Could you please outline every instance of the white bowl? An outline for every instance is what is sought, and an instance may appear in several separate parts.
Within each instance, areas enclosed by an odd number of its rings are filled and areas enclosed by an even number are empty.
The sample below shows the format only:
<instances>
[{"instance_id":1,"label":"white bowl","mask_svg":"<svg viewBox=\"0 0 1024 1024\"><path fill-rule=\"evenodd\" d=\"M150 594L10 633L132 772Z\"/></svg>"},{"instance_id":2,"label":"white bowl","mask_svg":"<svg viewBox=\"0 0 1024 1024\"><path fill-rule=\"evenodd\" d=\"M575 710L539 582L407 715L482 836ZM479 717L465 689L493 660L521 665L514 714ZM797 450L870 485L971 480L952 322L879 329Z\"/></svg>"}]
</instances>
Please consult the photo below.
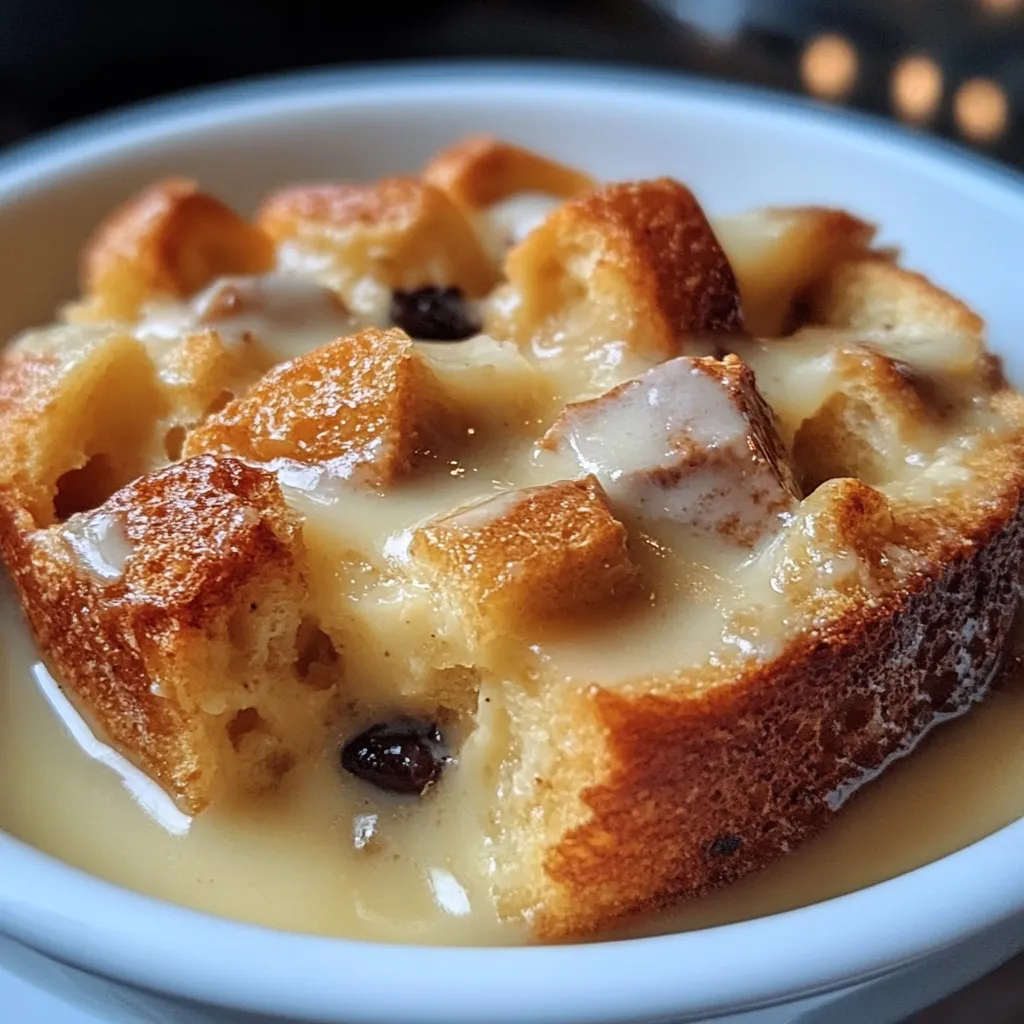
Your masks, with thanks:
<instances>
[{"instance_id":1,"label":"white bowl","mask_svg":"<svg viewBox=\"0 0 1024 1024\"><path fill-rule=\"evenodd\" d=\"M437 146L482 130L522 142L612 179L669 173L690 184L713 212L766 203L841 204L884 225L886 240L902 243L908 261L976 306L989 320L992 341L1018 379L1024 376L1024 290L1016 280L1024 258L1024 188L1017 176L946 146L861 117L842 117L798 101L675 77L562 67L436 65L309 75L207 91L92 121L17 150L0 163L1 334L50 318L56 304L73 293L77 253L89 229L119 198L161 173L185 172L244 209L275 185L311 178L368 177L416 168ZM118 889L0 834L0 959L15 970L119 1020L239 1022L256 1013L286 1020L386 1024L568 1024L712 1019L819 1022L894 1021L964 984L1024 947L1024 821L1019 821L960 852L883 884L794 912L704 931L642 940L551 948L465 949L399 947L285 934L204 915Z\"/></svg>"}]
</instances>

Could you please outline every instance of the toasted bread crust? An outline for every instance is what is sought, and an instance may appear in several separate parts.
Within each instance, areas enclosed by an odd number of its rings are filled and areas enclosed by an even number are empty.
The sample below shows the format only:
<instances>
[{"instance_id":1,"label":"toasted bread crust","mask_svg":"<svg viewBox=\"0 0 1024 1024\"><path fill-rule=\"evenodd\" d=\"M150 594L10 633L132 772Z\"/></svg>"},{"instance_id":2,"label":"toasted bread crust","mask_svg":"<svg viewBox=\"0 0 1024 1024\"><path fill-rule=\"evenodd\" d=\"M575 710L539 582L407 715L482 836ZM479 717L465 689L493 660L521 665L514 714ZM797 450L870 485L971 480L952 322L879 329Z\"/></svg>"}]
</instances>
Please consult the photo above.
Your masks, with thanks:
<instances>
[{"instance_id":1,"label":"toasted bread crust","mask_svg":"<svg viewBox=\"0 0 1024 1024\"><path fill-rule=\"evenodd\" d=\"M670 178L607 186L563 205L509 254L505 271L522 298L518 333L533 334L566 300L558 282L564 277L576 277L585 289L606 291L632 346L660 358L669 358L683 351L687 335L742 331L743 321L737 284L729 262L699 204L688 189Z\"/></svg>"},{"instance_id":2,"label":"toasted bread crust","mask_svg":"<svg viewBox=\"0 0 1024 1024\"><path fill-rule=\"evenodd\" d=\"M562 481L541 487L509 492L481 505L442 518L415 531L410 552L438 574L438 586L451 588L482 623L481 635L488 630L514 630L525 624L556 620L577 610L596 607L638 591L641 577L629 551L627 530L610 512L607 496L595 476L573 481Z\"/></svg>"},{"instance_id":3,"label":"toasted bread crust","mask_svg":"<svg viewBox=\"0 0 1024 1024\"><path fill-rule=\"evenodd\" d=\"M652 181L614 185L600 190L571 204L580 220L604 229L616 243L623 245L623 270L637 281L638 292L652 291L656 296L656 305L677 337L700 332L734 332L744 328L735 276L702 210L689 189L666 177Z\"/></svg>"},{"instance_id":4,"label":"toasted bread crust","mask_svg":"<svg viewBox=\"0 0 1024 1024\"><path fill-rule=\"evenodd\" d=\"M120 207L99 227L84 251L81 275L86 304L78 310L80 318L132 318L143 300L158 297L183 297L195 292L220 275L260 273L269 269L273 262L273 246L268 236L248 224L218 199L199 191L195 182L171 177L149 187Z\"/></svg>"},{"instance_id":5,"label":"toasted bread crust","mask_svg":"<svg viewBox=\"0 0 1024 1024\"><path fill-rule=\"evenodd\" d=\"M47 662L93 724L193 813L205 807L217 789L219 769L200 724L202 693L184 694L175 687L172 666L214 629L241 594L256 593L264 581L283 581L301 599L303 560L299 521L285 506L276 480L269 474L236 461L200 457L144 477L120 491L101 510L118 520L130 552L119 576L103 579L80 566L57 531L36 531L15 490L0 488L0 551L18 589L25 614Z\"/></svg>"},{"instance_id":6,"label":"toasted bread crust","mask_svg":"<svg viewBox=\"0 0 1024 1024\"><path fill-rule=\"evenodd\" d=\"M185 454L234 454L264 463L283 458L307 464L341 461L347 463L344 469L374 486L385 486L446 446L454 433L457 418L439 398L441 389L431 370L416 353L409 338L401 330L382 331L370 328L352 337L341 339L275 367L259 380L245 397L233 401L188 437Z\"/></svg>"},{"instance_id":7,"label":"toasted bread crust","mask_svg":"<svg viewBox=\"0 0 1024 1024\"><path fill-rule=\"evenodd\" d=\"M303 224L342 227L357 224L375 226L384 223L407 223L416 219L424 199L424 190L413 178L389 178L371 186L341 183L289 187L274 193L264 201L257 213L257 223L277 240L289 237L302 229Z\"/></svg>"},{"instance_id":8,"label":"toasted bread crust","mask_svg":"<svg viewBox=\"0 0 1024 1024\"><path fill-rule=\"evenodd\" d=\"M883 494L857 479L836 477L825 482L804 500L800 508L799 519L779 542L771 583L776 590L790 594L796 604L816 620L835 619L854 608L865 596L869 599L891 586L898 570L919 560L912 553L896 553L897 530L890 503Z\"/></svg>"},{"instance_id":9,"label":"toasted bread crust","mask_svg":"<svg viewBox=\"0 0 1024 1024\"><path fill-rule=\"evenodd\" d=\"M532 152L487 136L474 136L436 154L425 167L422 173L423 179L448 193L456 202L473 209L485 208L519 192L536 192L562 198L569 198L594 189L598 183L588 175Z\"/></svg>"},{"instance_id":10,"label":"toasted bread crust","mask_svg":"<svg viewBox=\"0 0 1024 1024\"><path fill-rule=\"evenodd\" d=\"M388 178L371 185L341 183L292 187L271 195L258 211L257 224L278 243L287 243L334 255L347 280L368 274L390 289L415 289L428 285L457 286L472 297L482 295L496 283L496 273L464 211L440 188L411 178Z\"/></svg>"},{"instance_id":11,"label":"toasted bread crust","mask_svg":"<svg viewBox=\"0 0 1024 1024\"><path fill-rule=\"evenodd\" d=\"M582 796L591 818L565 835L544 859L551 884L532 923L539 936L552 939L598 931L629 915L700 895L763 867L822 829L848 798L935 723L964 710L982 696L998 674L1018 608L1024 559L1024 444L1017 443L1012 465L990 460L994 492L971 529L958 536L952 530L932 545L925 571L879 601L863 604L823 629L794 640L770 665L753 668L720 685L677 695L646 680L613 691L594 687L589 695L598 728L606 738L610 760L603 780Z\"/></svg>"}]
</instances>

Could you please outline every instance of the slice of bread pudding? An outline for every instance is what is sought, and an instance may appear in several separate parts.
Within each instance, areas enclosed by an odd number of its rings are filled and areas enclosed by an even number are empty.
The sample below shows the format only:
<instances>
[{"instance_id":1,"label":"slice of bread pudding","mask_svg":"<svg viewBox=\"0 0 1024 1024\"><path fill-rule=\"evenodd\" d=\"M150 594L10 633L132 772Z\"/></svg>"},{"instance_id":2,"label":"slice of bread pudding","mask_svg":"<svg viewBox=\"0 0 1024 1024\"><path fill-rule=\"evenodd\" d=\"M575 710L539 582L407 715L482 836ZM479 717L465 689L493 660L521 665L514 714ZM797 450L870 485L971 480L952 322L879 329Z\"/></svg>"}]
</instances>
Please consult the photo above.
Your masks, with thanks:
<instances>
[{"instance_id":1,"label":"slice of bread pudding","mask_svg":"<svg viewBox=\"0 0 1024 1024\"><path fill-rule=\"evenodd\" d=\"M89 723L193 813L286 786L295 765L337 749L337 785L362 787L367 802L405 800L430 829L429 802L455 798L474 809L472 827L452 836L505 917L526 920L538 939L572 938L740 878L803 842L936 724L971 708L999 675L1019 601L1024 555L1024 401L1005 381L974 312L873 244L874 227L839 209L776 208L713 221L686 187L670 179L600 185L580 171L495 139L475 138L438 154L419 177L292 187L266 199L253 225L184 181L161 182L115 213L84 253L83 295L58 325L19 337L0 363L0 546L43 657Z\"/></svg>"}]
</instances>

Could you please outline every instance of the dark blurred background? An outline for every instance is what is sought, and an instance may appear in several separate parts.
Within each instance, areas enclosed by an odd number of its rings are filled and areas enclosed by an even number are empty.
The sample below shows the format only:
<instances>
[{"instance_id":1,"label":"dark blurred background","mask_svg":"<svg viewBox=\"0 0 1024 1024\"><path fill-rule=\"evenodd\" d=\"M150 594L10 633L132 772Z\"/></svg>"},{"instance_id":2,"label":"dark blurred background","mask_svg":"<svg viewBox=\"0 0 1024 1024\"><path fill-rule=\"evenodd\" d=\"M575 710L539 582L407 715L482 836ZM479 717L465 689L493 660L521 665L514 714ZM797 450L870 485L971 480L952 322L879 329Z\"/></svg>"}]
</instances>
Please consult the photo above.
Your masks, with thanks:
<instances>
[{"instance_id":1,"label":"dark blurred background","mask_svg":"<svg viewBox=\"0 0 1024 1024\"><path fill-rule=\"evenodd\" d=\"M181 0L166 5L134 0L38 0L34 4L0 0L0 145L94 111L193 86L294 68L401 58L517 56L597 60L679 69L784 89L883 114L959 140L1024 167L1024 141L1013 128L1024 102L1024 0L547 0L459 0L410 4L325 2L318 0Z\"/></svg>"},{"instance_id":2,"label":"dark blurred background","mask_svg":"<svg viewBox=\"0 0 1024 1024\"><path fill-rule=\"evenodd\" d=\"M1016 130L1024 105L1024 0L546 0L457 0L414 4L335 0L181 0L165 5L136 0L37 0L33 3L0 2L0 146L89 113L198 85L293 69L360 62L445 57L533 57L600 61L679 70L780 89L879 114L953 139L1024 169L1024 138ZM1024 959L916 1019L913 1024L1024 1023Z\"/></svg>"}]
</instances>

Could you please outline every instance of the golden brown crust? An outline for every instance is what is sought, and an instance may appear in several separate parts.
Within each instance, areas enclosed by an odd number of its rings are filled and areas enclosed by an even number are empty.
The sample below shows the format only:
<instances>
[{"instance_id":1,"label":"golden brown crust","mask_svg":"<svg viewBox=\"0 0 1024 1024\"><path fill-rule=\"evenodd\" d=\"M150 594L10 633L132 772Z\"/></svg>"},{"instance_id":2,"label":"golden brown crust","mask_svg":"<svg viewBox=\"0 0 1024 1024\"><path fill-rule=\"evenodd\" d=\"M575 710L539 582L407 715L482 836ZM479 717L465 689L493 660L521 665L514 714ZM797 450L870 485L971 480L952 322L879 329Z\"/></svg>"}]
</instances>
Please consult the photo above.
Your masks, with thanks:
<instances>
[{"instance_id":1,"label":"golden brown crust","mask_svg":"<svg viewBox=\"0 0 1024 1024\"><path fill-rule=\"evenodd\" d=\"M389 178L370 185L346 183L294 186L275 192L264 201L257 214L257 223L277 241L308 231L331 226L342 228L358 225L369 227L390 223L406 226L420 217L420 206L431 197L414 178Z\"/></svg>"},{"instance_id":2,"label":"golden brown crust","mask_svg":"<svg viewBox=\"0 0 1024 1024\"><path fill-rule=\"evenodd\" d=\"M907 566L903 563L915 557L896 548L897 529L889 502L883 494L859 480L848 478L833 478L823 483L801 503L799 512L778 542L772 577L773 588L786 595L812 619L837 618L843 612L852 611L865 596L872 597L891 587L898 573L905 574Z\"/></svg>"},{"instance_id":3,"label":"golden brown crust","mask_svg":"<svg viewBox=\"0 0 1024 1024\"><path fill-rule=\"evenodd\" d=\"M18 588L26 615L47 661L91 721L193 813L233 785L273 784L301 752L270 702L259 697L261 674L281 672L294 654L300 612L304 599L304 552L299 521L286 507L274 477L238 462L202 457L182 462L130 484L94 512L47 531L36 531L11 488L0 489L0 550ZM259 771L234 780L229 727L239 709L256 705L266 721ZM90 522L113 533L124 562L103 573L93 570L94 557L78 555L72 539ZM285 603L295 610L268 629L259 643L249 635L260 604L270 607ZM324 698L301 693L313 716L324 715ZM317 730L306 718L302 729Z\"/></svg>"},{"instance_id":4,"label":"golden brown crust","mask_svg":"<svg viewBox=\"0 0 1024 1024\"><path fill-rule=\"evenodd\" d=\"M486 208L516 193L535 192L566 199L595 189L598 183L588 175L525 149L490 137L481 135L468 138L436 154L425 167L421 175L425 181L443 190L457 202L472 209Z\"/></svg>"},{"instance_id":5,"label":"golden brown crust","mask_svg":"<svg viewBox=\"0 0 1024 1024\"><path fill-rule=\"evenodd\" d=\"M428 285L457 286L470 296L481 296L496 283L496 272L464 212L439 188L410 178L391 178L369 185L343 183L294 187L272 194L263 204L257 216L257 223L280 245L285 244L300 255L307 253L327 258L336 265L339 287L351 307L358 308L358 297L352 294L360 281L368 277L384 288L412 290Z\"/></svg>"},{"instance_id":6,"label":"golden brown crust","mask_svg":"<svg viewBox=\"0 0 1024 1024\"><path fill-rule=\"evenodd\" d=\"M261 273L273 265L273 245L261 230L252 227L219 200L200 191L195 182L171 177L155 183L125 203L100 225L83 253L82 288L86 303L76 311L78 319L132 318L144 300L163 297L184 297L192 294L220 275Z\"/></svg>"},{"instance_id":7,"label":"golden brown crust","mask_svg":"<svg viewBox=\"0 0 1024 1024\"><path fill-rule=\"evenodd\" d=\"M301 530L298 518L288 511L273 475L233 460L199 456L141 478L115 494L103 507L103 511L121 518L133 552L125 565L124 586L145 594L155 634L159 631L158 620L169 616L182 628L201 628L207 624L207 617L248 579L273 565L292 566L298 562Z\"/></svg>"},{"instance_id":8,"label":"golden brown crust","mask_svg":"<svg viewBox=\"0 0 1024 1024\"><path fill-rule=\"evenodd\" d=\"M473 620L479 619L480 633L494 632L558 619L635 592L640 584L639 571L629 552L627 529L612 515L603 488L592 475L577 481L565 481L511 492L430 523L416 531L409 552L434 574L436 585L449 589L452 602L476 632Z\"/></svg>"},{"instance_id":9,"label":"golden brown crust","mask_svg":"<svg viewBox=\"0 0 1024 1024\"><path fill-rule=\"evenodd\" d=\"M581 305L592 307L593 335L606 333L606 340L623 339L636 351L667 359L683 351L686 337L696 334L742 331L743 325L738 288L729 262L697 201L686 187L666 177L656 180L607 186L563 205L509 254L505 271L520 300L509 327L518 340L554 334L564 320L577 314Z\"/></svg>"},{"instance_id":10,"label":"golden brown crust","mask_svg":"<svg viewBox=\"0 0 1024 1024\"><path fill-rule=\"evenodd\" d=\"M368 329L353 337L343 338L272 369L242 398L228 404L189 436L184 451L189 455L201 453L234 454L259 462L287 459L306 464L345 463L336 467L343 475L354 474L372 486L385 486L454 443L459 421L442 399L440 384L402 331Z\"/></svg>"},{"instance_id":11,"label":"golden brown crust","mask_svg":"<svg viewBox=\"0 0 1024 1024\"><path fill-rule=\"evenodd\" d=\"M849 796L899 751L905 751L936 719L965 709L985 692L1000 666L1019 601L1019 580L1024 567L1023 471L1019 444L1015 464L989 467L995 476L992 500L980 502L972 528L933 545L929 568L883 599L860 607L825 629L794 640L776 660L701 691L652 692L650 680L616 690L595 688L588 695L610 753L610 769L583 797L590 819L568 832L544 860L550 883L533 923L537 933L546 939L578 935L607 927L623 916L702 894L771 862L821 829Z\"/></svg>"}]
</instances>

